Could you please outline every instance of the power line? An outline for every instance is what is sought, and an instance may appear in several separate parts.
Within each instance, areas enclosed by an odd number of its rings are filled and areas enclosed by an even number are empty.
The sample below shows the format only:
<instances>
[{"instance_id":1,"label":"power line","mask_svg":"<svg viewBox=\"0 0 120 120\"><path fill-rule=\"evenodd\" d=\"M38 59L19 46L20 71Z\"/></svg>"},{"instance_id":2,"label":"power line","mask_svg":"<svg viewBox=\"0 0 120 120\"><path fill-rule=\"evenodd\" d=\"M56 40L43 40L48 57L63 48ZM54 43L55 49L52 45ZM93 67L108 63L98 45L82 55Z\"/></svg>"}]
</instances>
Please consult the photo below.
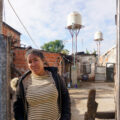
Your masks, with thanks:
<instances>
[{"instance_id":1,"label":"power line","mask_svg":"<svg viewBox=\"0 0 120 120\"><path fill-rule=\"evenodd\" d=\"M32 37L25 26L16 12L14 8L10 2L9 0L8 1L8 2L13 11L21 24L28 35L31 40L38 49L40 47L37 45Z\"/></svg>"}]
</instances>

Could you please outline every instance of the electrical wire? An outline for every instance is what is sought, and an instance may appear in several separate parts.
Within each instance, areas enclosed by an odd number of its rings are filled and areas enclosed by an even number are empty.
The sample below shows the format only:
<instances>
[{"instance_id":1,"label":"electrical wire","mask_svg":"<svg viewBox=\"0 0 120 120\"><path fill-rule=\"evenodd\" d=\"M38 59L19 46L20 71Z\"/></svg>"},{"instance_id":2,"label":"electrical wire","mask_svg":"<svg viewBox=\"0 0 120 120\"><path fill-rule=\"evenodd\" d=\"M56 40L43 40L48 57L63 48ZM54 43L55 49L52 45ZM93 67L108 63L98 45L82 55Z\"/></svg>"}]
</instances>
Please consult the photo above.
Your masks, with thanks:
<instances>
[{"instance_id":1,"label":"electrical wire","mask_svg":"<svg viewBox=\"0 0 120 120\"><path fill-rule=\"evenodd\" d=\"M36 46L37 46L37 45L33 39L32 38L30 34L25 26L19 17L12 5L9 0L8 1L8 2L11 7L13 11L17 17L19 21L25 30L32 41ZM66 59L68 62L73 63L71 61L63 56L62 55L62 59Z\"/></svg>"},{"instance_id":2,"label":"electrical wire","mask_svg":"<svg viewBox=\"0 0 120 120\"><path fill-rule=\"evenodd\" d=\"M32 37L25 26L16 12L14 8L10 2L9 0L8 1L8 2L13 11L21 24L26 32L33 43L38 49L40 47L37 45Z\"/></svg>"}]
</instances>

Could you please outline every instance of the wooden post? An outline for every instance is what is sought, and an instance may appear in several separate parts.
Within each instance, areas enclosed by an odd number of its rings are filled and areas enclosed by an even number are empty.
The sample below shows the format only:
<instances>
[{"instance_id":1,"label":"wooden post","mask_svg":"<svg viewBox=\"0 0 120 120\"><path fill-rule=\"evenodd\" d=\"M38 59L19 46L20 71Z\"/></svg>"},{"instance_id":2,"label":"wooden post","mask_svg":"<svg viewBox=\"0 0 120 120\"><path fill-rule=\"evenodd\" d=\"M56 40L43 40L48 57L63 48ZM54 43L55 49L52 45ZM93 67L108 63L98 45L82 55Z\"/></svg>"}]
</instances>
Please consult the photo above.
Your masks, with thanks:
<instances>
[{"instance_id":1,"label":"wooden post","mask_svg":"<svg viewBox=\"0 0 120 120\"><path fill-rule=\"evenodd\" d=\"M93 89L89 91L88 100L87 105L87 109L88 107L86 114L85 112L85 116L84 120L95 120L97 109L98 105L95 100L96 92L97 91Z\"/></svg>"},{"instance_id":2,"label":"wooden post","mask_svg":"<svg viewBox=\"0 0 120 120\"><path fill-rule=\"evenodd\" d=\"M117 25L117 37L116 52L116 75L115 86L116 100L116 120L120 120L120 0L116 0L116 2L117 10L116 8L117 14L117 23L116 21Z\"/></svg>"},{"instance_id":3,"label":"wooden post","mask_svg":"<svg viewBox=\"0 0 120 120\"><path fill-rule=\"evenodd\" d=\"M115 112L109 112L111 111L107 112L97 112L98 103L95 101L96 92L97 91L93 89L89 91L88 99L87 106L87 112L85 114L84 120L95 120L95 118L106 119L114 119L115 117Z\"/></svg>"}]
</instances>

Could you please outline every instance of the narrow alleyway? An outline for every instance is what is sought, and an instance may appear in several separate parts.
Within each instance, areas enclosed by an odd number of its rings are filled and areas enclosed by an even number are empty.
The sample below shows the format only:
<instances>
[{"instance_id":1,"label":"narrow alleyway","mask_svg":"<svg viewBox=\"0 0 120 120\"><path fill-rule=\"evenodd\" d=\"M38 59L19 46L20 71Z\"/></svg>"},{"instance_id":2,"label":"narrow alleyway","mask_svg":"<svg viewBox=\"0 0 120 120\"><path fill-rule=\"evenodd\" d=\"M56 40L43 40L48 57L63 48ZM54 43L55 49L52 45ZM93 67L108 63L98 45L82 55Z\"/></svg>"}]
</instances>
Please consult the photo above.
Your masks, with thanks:
<instances>
[{"instance_id":1,"label":"narrow alleyway","mask_svg":"<svg viewBox=\"0 0 120 120\"><path fill-rule=\"evenodd\" d=\"M115 111L114 94L114 83L103 83L105 82L97 83L99 82L94 83L82 82L81 81L80 88L74 89L76 88L70 88L69 90L71 98L71 103L72 103L71 107L72 113L72 120L84 120L84 115L87 110L87 101L89 90L94 88L95 90L96 88L96 101L98 104L98 108L97 110L98 112ZM101 120L99 119L95 118L97 119L95 120ZM103 119L106 120L108 119Z\"/></svg>"}]
</instances>

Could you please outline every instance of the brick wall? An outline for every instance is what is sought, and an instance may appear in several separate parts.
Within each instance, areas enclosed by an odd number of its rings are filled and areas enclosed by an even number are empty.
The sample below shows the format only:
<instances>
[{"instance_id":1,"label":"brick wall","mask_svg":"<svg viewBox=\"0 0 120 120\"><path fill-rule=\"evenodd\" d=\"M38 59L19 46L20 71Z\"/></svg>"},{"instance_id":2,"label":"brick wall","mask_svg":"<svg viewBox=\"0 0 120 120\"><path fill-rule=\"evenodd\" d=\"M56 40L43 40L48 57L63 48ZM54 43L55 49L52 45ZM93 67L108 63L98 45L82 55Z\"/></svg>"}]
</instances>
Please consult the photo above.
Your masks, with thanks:
<instances>
[{"instance_id":1,"label":"brick wall","mask_svg":"<svg viewBox=\"0 0 120 120\"><path fill-rule=\"evenodd\" d=\"M20 47L20 36L21 34L13 28L7 24L3 22L2 27L2 33L3 35L9 37L10 35L14 43L15 40L17 42L13 45L19 47Z\"/></svg>"},{"instance_id":2,"label":"brick wall","mask_svg":"<svg viewBox=\"0 0 120 120\"><path fill-rule=\"evenodd\" d=\"M28 67L27 69L27 65L24 57L25 53L25 50L23 49L17 49L15 50L14 51L13 64L14 64L16 69L20 71L20 73L25 73L23 72L27 71Z\"/></svg>"},{"instance_id":3,"label":"brick wall","mask_svg":"<svg viewBox=\"0 0 120 120\"><path fill-rule=\"evenodd\" d=\"M14 50L14 54L13 61L14 67L22 74L28 70L25 58L24 55L25 57L25 49L21 48L18 48ZM61 54L57 53L53 53L47 52L42 51L45 57L45 58L49 65L50 66L58 67L59 73L61 74L63 70L63 65L62 64L63 58L62 60ZM15 73L16 74L12 73L15 75L11 75L14 77L19 76Z\"/></svg>"},{"instance_id":4,"label":"brick wall","mask_svg":"<svg viewBox=\"0 0 120 120\"><path fill-rule=\"evenodd\" d=\"M3 22L2 27L2 33L6 38L4 39L7 39L7 37L11 37L10 39L12 43L14 43L14 41L16 41L15 44L12 44L14 45L10 47L13 48L11 47L16 48L13 51L13 55L12 55L13 57L11 62L12 66L12 78L20 75L17 74L20 73L22 74L28 70L25 58L24 55L25 57L25 48L22 48L20 44L20 37L21 33L20 33L16 30L7 24ZM50 66L58 67L59 73L62 74L64 70L63 71L64 67L63 69L64 63L62 57L63 56L59 53L54 53L42 51L45 57L45 58L49 65Z\"/></svg>"}]
</instances>

